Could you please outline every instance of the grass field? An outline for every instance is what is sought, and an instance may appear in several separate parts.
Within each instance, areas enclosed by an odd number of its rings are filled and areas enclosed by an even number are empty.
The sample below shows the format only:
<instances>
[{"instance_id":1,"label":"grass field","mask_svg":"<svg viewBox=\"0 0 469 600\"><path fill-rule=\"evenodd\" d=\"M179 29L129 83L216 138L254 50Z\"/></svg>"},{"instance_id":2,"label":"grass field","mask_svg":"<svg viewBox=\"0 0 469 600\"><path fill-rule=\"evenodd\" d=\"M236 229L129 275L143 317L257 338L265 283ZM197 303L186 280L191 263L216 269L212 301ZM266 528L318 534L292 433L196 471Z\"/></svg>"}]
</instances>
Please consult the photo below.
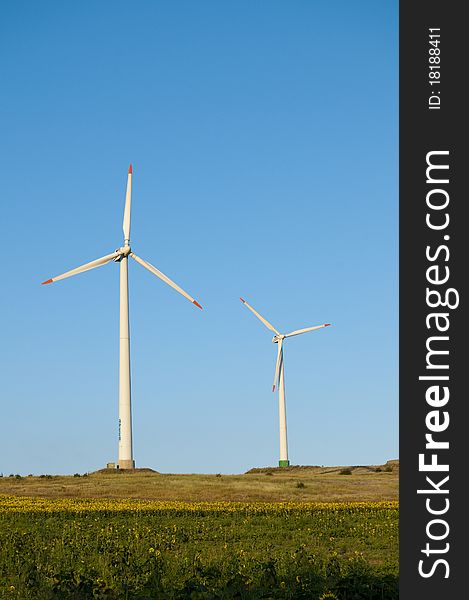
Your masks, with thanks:
<instances>
[{"instance_id":1,"label":"grass field","mask_svg":"<svg viewBox=\"0 0 469 600\"><path fill-rule=\"evenodd\" d=\"M2 597L26 599L73 598L184 599L247 598L350 599L370 598L397 599L397 539L398 511L396 502L368 503L194 503L94 499L90 500L4 496L0 500L0 593Z\"/></svg>"},{"instance_id":2,"label":"grass field","mask_svg":"<svg viewBox=\"0 0 469 600\"><path fill-rule=\"evenodd\" d=\"M185 600L219 599L393 600L398 598L398 465L388 472L366 467L350 469L351 474L340 474L343 468L266 469L243 475L162 475L150 472L90 474L84 477L0 477L0 597L30 600L71 599Z\"/></svg>"},{"instance_id":3,"label":"grass field","mask_svg":"<svg viewBox=\"0 0 469 600\"><path fill-rule=\"evenodd\" d=\"M345 467L306 467L283 469L263 469L256 472L239 475L181 475L139 471L132 473L120 472L91 474L84 477L62 476L25 477L21 478L6 476L0 477L0 494L55 497L92 497L200 501L367 501L398 500L398 465L379 467L351 467L352 475L340 475ZM392 471L384 471L385 468L392 468Z\"/></svg>"}]
</instances>

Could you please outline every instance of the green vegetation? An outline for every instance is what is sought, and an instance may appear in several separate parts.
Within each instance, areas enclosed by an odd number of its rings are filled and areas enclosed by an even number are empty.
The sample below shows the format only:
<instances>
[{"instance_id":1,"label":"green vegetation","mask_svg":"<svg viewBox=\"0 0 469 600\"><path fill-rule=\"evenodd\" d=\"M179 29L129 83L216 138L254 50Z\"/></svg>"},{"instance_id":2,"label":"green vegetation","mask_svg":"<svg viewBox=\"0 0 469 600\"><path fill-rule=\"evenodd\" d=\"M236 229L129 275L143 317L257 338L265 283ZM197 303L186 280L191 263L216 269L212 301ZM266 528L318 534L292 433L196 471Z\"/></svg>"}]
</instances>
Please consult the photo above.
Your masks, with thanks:
<instances>
[{"instance_id":1,"label":"green vegetation","mask_svg":"<svg viewBox=\"0 0 469 600\"><path fill-rule=\"evenodd\" d=\"M393 600L398 598L398 511L396 502L371 503L291 504L259 503L158 503L129 501L16 498L9 496L0 499L0 597L25 600L82 599L89 598L143 600L228 599Z\"/></svg>"},{"instance_id":2,"label":"green vegetation","mask_svg":"<svg viewBox=\"0 0 469 600\"><path fill-rule=\"evenodd\" d=\"M43 475L22 477L13 475L0 477L0 598L20 600L86 599L169 600L262 599L347 600L395 600L398 596L398 461L386 465L363 467L294 467L253 469L244 475L190 475L162 474L146 469L129 472L104 471L70 476ZM353 476L344 477L339 473L348 469Z\"/></svg>"}]
</instances>

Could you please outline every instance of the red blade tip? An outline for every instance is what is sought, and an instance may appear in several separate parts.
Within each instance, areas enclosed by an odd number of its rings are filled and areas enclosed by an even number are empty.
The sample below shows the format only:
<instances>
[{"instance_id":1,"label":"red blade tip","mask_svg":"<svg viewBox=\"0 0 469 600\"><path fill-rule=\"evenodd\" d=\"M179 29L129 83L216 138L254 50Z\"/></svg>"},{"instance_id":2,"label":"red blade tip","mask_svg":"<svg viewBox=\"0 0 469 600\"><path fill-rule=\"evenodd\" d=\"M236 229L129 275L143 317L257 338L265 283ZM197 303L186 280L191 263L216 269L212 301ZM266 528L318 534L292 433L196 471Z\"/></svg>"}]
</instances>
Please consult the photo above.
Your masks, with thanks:
<instances>
[{"instance_id":1,"label":"red blade tip","mask_svg":"<svg viewBox=\"0 0 469 600\"><path fill-rule=\"evenodd\" d=\"M49 284L53 282L53 279L49 279L43 282L42 281L42 285Z\"/></svg>"},{"instance_id":2,"label":"red blade tip","mask_svg":"<svg viewBox=\"0 0 469 600\"><path fill-rule=\"evenodd\" d=\"M201 309L203 309L203 307L195 300L192 302L198 307Z\"/></svg>"},{"instance_id":3,"label":"red blade tip","mask_svg":"<svg viewBox=\"0 0 469 600\"><path fill-rule=\"evenodd\" d=\"M129 167L128 173L131 174L132 174L132 164L130 164Z\"/></svg>"},{"instance_id":4,"label":"red blade tip","mask_svg":"<svg viewBox=\"0 0 469 600\"><path fill-rule=\"evenodd\" d=\"M275 385L273 385L272 388L272 392L276 391L275 390Z\"/></svg>"},{"instance_id":5,"label":"red blade tip","mask_svg":"<svg viewBox=\"0 0 469 600\"><path fill-rule=\"evenodd\" d=\"M244 299L240 297L240 299L244 304L245 302L245 300Z\"/></svg>"},{"instance_id":6,"label":"red blade tip","mask_svg":"<svg viewBox=\"0 0 469 600\"><path fill-rule=\"evenodd\" d=\"M332 324L328 323L323 325L325 326L324 327L330 326Z\"/></svg>"}]
</instances>

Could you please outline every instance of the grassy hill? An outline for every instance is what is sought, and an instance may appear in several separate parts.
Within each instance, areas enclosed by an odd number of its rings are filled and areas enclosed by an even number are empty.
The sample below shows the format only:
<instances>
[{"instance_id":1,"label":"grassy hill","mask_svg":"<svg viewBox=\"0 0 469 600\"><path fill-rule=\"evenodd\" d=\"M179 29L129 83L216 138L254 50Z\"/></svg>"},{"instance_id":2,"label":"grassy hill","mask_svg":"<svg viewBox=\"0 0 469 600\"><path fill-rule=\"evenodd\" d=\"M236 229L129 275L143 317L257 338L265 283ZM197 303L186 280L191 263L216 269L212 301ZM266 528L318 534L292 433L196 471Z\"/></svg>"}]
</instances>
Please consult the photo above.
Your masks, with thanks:
<instances>
[{"instance_id":1,"label":"grassy hill","mask_svg":"<svg viewBox=\"0 0 469 600\"><path fill-rule=\"evenodd\" d=\"M393 460L384 465L323 467L315 466L293 466L286 468L254 468L244 474L237 475L175 474L163 474L147 469L138 469L133 472L105 470L79 476L0 476L0 494L28 496L90 498L128 498L162 500L203 501L260 501L268 502L291 501L374 501L398 499L398 485L399 461Z\"/></svg>"}]
</instances>

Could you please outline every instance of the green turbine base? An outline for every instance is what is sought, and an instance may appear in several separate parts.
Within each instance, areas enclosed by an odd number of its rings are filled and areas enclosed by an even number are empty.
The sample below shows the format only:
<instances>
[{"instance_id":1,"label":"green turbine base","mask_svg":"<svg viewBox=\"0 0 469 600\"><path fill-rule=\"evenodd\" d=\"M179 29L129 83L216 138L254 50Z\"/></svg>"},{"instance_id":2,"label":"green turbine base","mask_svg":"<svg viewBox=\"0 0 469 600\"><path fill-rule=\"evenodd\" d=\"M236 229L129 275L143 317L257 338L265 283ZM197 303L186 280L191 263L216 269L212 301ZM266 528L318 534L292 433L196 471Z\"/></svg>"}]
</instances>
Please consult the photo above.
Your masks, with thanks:
<instances>
[{"instance_id":1,"label":"green turbine base","mask_svg":"<svg viewBox=\"0 0 469 600\"><path fill-rule=\"evenodd\" d=\"M288 460L279 460L279 467L288 467L290 465L290 461Z\"/></svg>"}]
</instances>

